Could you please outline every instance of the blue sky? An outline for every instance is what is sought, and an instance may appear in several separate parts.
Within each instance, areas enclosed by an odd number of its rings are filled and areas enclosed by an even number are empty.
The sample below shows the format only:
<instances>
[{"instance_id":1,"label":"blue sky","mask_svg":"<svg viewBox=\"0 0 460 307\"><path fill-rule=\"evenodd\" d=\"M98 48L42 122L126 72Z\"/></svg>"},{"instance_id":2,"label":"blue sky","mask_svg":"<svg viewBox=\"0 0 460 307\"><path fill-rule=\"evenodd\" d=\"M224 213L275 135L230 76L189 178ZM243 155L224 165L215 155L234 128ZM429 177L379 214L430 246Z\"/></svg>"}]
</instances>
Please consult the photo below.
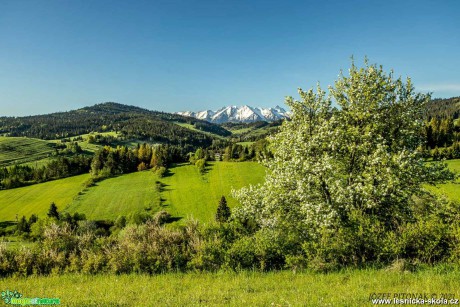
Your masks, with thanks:
<instances>
[{"instance_id":1,"label":"blue sky","mask_svg":"<svg viewBox=\"0 0 460 307\"><path fill-rule=\"evenodd\" d=\"M56 1L0 0L0 115L28 115L70 110L107 101L111 101L169 112L187 110L216 109L226 105L283 106L285 96L296 96L298 86L304 89L315 87L318 81L324 89L336 79L340 69L348 70L352 54L357 64L362 65L364 56L403 77L410 76L419 91L434 91L433 97L460 96L460 1L238 1L175 1Z\"/></svg>"}]
</instances>

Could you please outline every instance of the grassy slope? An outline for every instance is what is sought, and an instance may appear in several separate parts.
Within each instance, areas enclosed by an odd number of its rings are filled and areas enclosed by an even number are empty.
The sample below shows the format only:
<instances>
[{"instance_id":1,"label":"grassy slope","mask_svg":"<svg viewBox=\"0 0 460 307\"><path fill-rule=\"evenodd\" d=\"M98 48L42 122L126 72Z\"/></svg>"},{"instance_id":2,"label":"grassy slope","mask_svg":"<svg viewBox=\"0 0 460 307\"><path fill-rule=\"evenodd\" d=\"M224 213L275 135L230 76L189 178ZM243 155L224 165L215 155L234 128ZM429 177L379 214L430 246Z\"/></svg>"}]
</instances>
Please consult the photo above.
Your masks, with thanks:
<instances>
[{"instance_id":1,"label":"grassy slope","mask_svg":"<svg viewBox=\"0 0 460 307\"><path fill-rule=\"evenodd\" d=\"M30 138L14 137L0 137L0 166L3 166L15 163L20 163L42 159L47 157L54 152L54 143L42 140Z\"/></svg>"},{"instance_id":2,"label":"grassy slope","mask_svg":"<svg viewBox=\"0 0 460 307\"><path fill-rule=\"evenodd\" d=\"M172 168L168 176L160 179L150 171L133 173L105 180L79 194L83 189L82 184L90 175L83 175L10 190L0 191L0 221L15 220L16 214L29 216L33 213L41 215L45 215L51 202L55 202L60 210L85 213L88 218L95 219L113 219L120 215L126 215L134 211L141 211L148 207L155 211L160 209L160 196L164 199L163 204L165 209L177 217L185 217L189 215L204 221L213 218L221 196L225 195L230 206L236 205L236 201L229 196L232 188L240 188L247 185L262 182L265 172L262 166L253 162L232 163L228 162L219 162L210 164L207 174L201 175L195 166L185 165ZM155 189L155 180L160 180L165 186L161 196Z\"/></svg>"},{"instance_id":3,"label":"grassy slope","mask_svg":"<svg viewBox=\"0 0 460 307\"><path fill-rule=\"evenodd\" d=\"M81 175L62 179L20 188L0 191L0 221L7 221L5 220L15 221L17 213L20 218L24 214L27 218L32 214L37 214L43 217L47 212L51 202L55 202L61 211L67 204L71 203L72 199L78 192L82 190L82 183L89 178L89 174Z\"/></svg>"},{"instance_id":4,"label":"grassy slope","mask_svg":"<svg viewBox=\"0 0 460 307\"><path fill-rule=\"evenodd\" d=\"M196 167L191 165L182 165L170 169L167 177L159 178L150 171L133 173L105 180L90 188L77 198L66 210L70 212L84 212L89 219L114 219L119 215L126 215L134 211L142 211L146 207L150 207L154 212L161 208L159 197L163 198L163 208L176 217L183 217L192 216L200 220L205 221L213 218L221 196L226 195L230 206L236 205L236 201L230 197L231 187L240 188L249 184L254 184L262 181L265 173L264 169L261 165L251 162L234 163L228 162L219 162L210 164L208 171L205 175L201 175ZM155 189L157 179L164 185L161 196Z\"/></svg>"},{"instance_id":5,"label":"grassy slope","mask_svg":"<svg viewBox=\"0 0 460 307\"><path fill-rule=\"evenodd\" d=\"M460 270L456 270L442 273L438 273L433 269L412 273L406 273L371 270L353 270L330 274L281 272L269 273L246 272L240 273L204 273L170 274L152 276L140 275L72 275L20 278L8 278L0 280L0 289L18 290L25 297L37 297L60 298L63 306L196 306L200 305L209 306L223 305L238 306L371 306L370 293L392 293L391 298L396 293L416 293L437 294L446 293L455 298L460 298Z\"/></svg>"},{"instance_id":6,"label":"grassy slope","mask_svg":"<svg viewBox=\"0 0 460 307\"><path fill-rule=\"evenodd\" d=\"M160 180L165 186L161 197L165 199L164 204L168 205L167 210L175 216L182 217L192 216L200 220L204 221L213 219L221 196L225 196L230 207L236 205L236 200L231 197L230 193L233 188L237 189L247 185L261 183L265 175L265 168L256 162L214 162L209 165L206 173L202 176L196 167L191 165L185 165L170 169L170 175Z\"/></svg>"},{"instance_id":7,"label":"grassy slope","mask_svg":"<svg viewBox=\"0 0 460 307\"><path fill-rule=\"evenodd\" d=\"M460 202L460 179L457 179L456 182L452 183L441 184L435 187L431 186L428 186L427 189L435 193L441 194L452 200L455 200ZM450 169L452 170L458 174L460 174L460 159L455 159L457 160L452 160L446 161Z\"/></svg>"},{"instance_id":8,"label":"grassy slope","mask_svg":"<svg viewBox=\"0 0 460 307\"><path fill-rule=\"evenodd\" d=\"M175 124L176 124L184 128L190 129L190 130L201 133L207 135L211 137L214 137L220 139L225 139L225 137L207 131L203 131L196 128L195 127L194 125L186 123L175 122Z\"/></svg>"},{"instance_id":9,"label":"grassy slope","mask_svg":"<svg viewBox=\"0 0 460 307\"><path fill-rule=\"evenodd\" d=\"M160 201L159 195L155 190L155 181L159 178L150 171L146 171L128 174L113 178L107 179L88 189L76 198L66 209L65 211L85 213L88 219L114 219L119 215L127 215L134 211L141 211L146 207L150 207L154 210L158 210Z\"/></svg>"}]
</instances>

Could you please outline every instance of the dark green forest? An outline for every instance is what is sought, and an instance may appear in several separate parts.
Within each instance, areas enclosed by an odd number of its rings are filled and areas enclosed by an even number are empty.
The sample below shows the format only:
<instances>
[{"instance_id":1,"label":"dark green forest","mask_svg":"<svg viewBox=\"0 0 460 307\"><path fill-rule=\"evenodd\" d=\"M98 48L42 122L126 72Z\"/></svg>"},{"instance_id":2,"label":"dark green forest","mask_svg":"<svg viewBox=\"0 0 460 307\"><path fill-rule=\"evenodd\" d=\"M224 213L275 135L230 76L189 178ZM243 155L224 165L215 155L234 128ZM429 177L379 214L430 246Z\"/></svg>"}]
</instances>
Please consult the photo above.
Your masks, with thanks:
<instances>
[{"instance_id":1,"label":"dark green forest","mask_svg":"<svg viewBox=\"0 0 460 307\"><path fill-rule=\"evenodd\" d=\"M229 136L231 133L222 127L203 121L174 114L147 110L133 106L128 106L111 102L107 102L90 107L86 107L78 110L42 115L22 117L0 117L0 134L8 136L23 136L48 140L65 138L93 132L115 131L120 133L127 139L137 139L152 142L166 142L172 144L199 146L205 147L211 145L212 138L204 134L179 126L175 122L192 124L199 130L212 133L221 136Z\"/></svg>"}]
</instances>

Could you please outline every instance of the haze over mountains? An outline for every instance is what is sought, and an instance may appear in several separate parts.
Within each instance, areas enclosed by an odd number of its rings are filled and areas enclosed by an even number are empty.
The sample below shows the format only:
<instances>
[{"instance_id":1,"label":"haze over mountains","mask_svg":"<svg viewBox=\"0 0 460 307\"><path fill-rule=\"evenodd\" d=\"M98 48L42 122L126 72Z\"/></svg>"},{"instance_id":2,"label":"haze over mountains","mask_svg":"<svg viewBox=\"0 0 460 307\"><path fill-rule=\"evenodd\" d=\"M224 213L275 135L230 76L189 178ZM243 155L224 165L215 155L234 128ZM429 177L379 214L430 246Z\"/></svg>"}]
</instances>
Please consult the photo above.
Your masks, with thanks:
<instances>
[{"instance_id":1,"label":"haze over mountains","mask_svg":"<svg viewBox=\"0 0 460 307\"><path fill-rule=\"evenodd\" d=\"M286 110L279 106L272 108L262 108L243 105L245 106L230 106L224 107L216 111L207 110L196 112L188 111L180 112L176 112L176 114L192 117L217 124L229 122L241 122L246 123L260 121L269 121L269 122L287 118L289 114Z\"/></svg>"}]
</instances>

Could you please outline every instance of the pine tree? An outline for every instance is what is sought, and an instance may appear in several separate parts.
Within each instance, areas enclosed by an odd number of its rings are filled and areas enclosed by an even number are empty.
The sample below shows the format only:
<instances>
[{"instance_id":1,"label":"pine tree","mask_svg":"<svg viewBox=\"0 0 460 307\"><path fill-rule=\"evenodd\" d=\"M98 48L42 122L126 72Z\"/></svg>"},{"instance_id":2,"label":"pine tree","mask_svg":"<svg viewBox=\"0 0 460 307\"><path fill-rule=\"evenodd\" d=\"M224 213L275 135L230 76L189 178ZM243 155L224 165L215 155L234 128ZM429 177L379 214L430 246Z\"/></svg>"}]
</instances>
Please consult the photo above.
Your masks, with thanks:
<instances>
[{"instance_id":1,"label":"pine tree","mask_svg":"<svg viewBox=\"0 0 460 307\"><path fill-rule=\"evenodd\" d=\"M231 214L230 208L228 207L227 202L224 196L222 196L217 209L216 217L216 221L220 223L222 223L227 222Z\"/></svg>"},{"instance_id":2,"label":"pine tree","mask_svg":"<svg viewBox=\"0 0 460 307\"><path fill-rule=\"evenodd\" d=\"M56 218L58 221L60 216L58 211L57 208L56 204L54 203L55 202L51 203L49 210L47 214L48 217L52 218Z\"/></svg>"},{"instance_id":3,"label":"pine tree","mask_svg":"<svg viewBox=\"0 0 460 307\"><path fill-rule=\"evenodd\" d=\"M18 222L17 225L17 231L19 234L22 233L26 232L30 232L30 228L28 223L24 215Z\"/></svg>"}]
</instances>

